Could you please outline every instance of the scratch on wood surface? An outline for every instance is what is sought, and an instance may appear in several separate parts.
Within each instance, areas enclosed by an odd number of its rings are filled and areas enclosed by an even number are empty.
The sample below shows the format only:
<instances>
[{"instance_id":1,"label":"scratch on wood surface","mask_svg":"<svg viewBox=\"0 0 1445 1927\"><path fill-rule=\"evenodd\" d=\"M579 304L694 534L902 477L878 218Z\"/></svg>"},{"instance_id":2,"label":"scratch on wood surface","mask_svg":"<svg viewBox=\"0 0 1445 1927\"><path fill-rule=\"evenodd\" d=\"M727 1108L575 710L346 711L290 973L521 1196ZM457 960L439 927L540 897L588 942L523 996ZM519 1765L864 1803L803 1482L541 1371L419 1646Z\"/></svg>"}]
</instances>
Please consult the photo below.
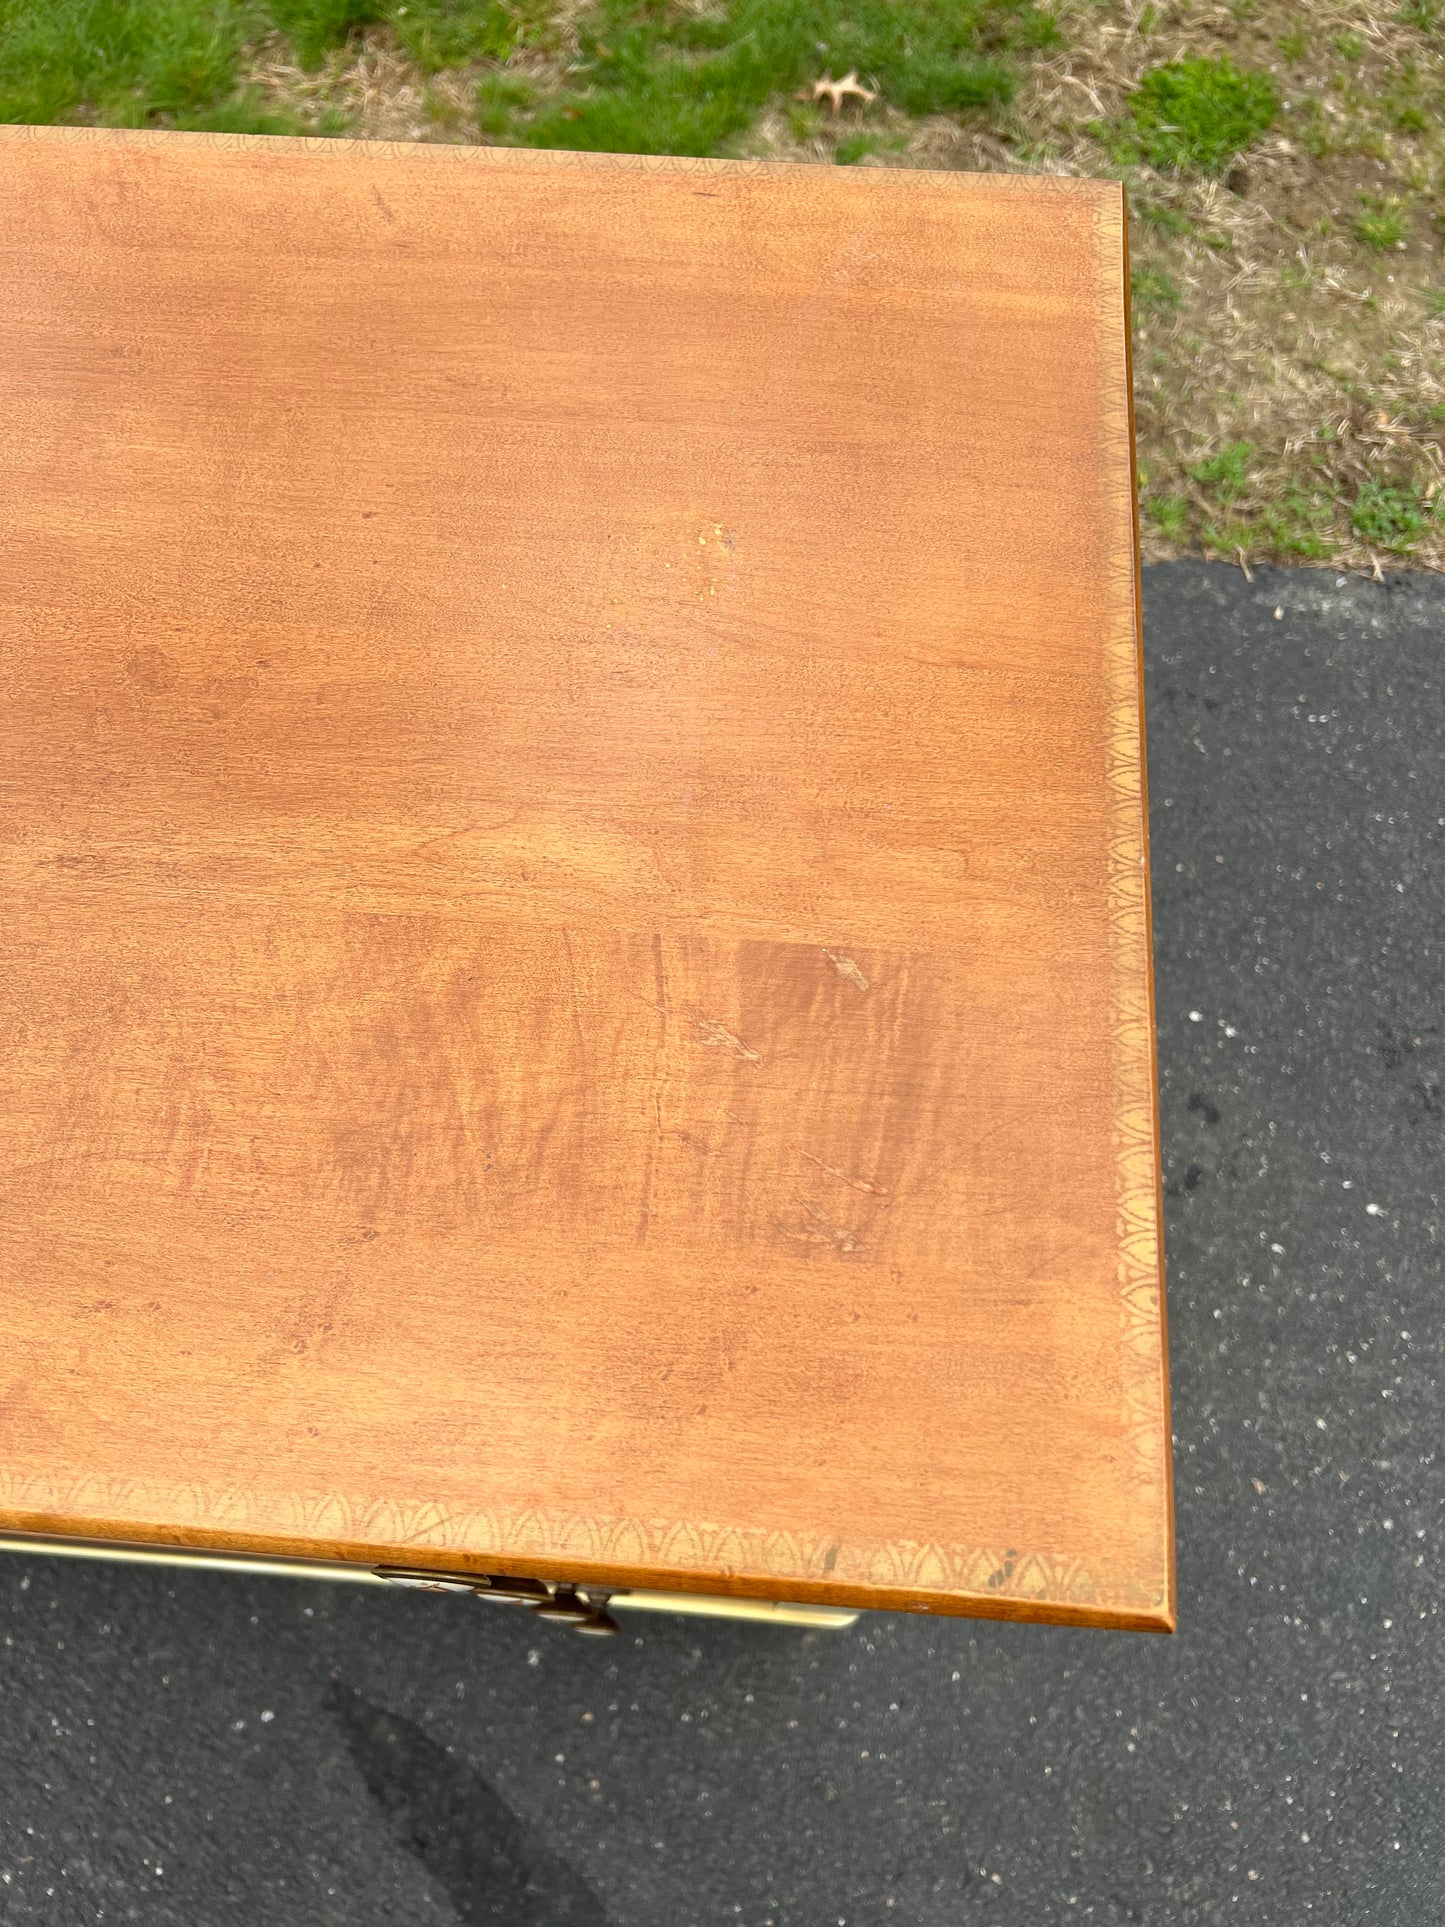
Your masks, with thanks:
<instances>
[{"instance_id":1,"label":"scratch on wood surface","mask_svg":"<svg viewBox=\"0 0 1445 1927\"><path fill-rule=\"evenodd\" d=\"M435 1541L439 1536L444 1545L446 1531L456 1517L455 1513L434 1506L428 1508L422 1517L422 1521L411 1530L397 1536L396 1541L397 1545L410 1545L422 1541Z\"/></svg>"},{"instance_id":2,"label":"scratch on wood surface","mask_svg":"<svg viewBox=\"0 0 1445 1927\"><path fill-rule=\"evenodd\" d=\"M887 1188L851 1174L826 1162L809 1151L802 1149L801 1154L816 1165L827 1174L860 1191L883 1196L888 1196Z\"/></svg>"},{"instance_id":3,"label":"scratch on wood surface","mask_svg":"<svg viewBox=\"0 0 1445 1927\"><path fill-rule=\"evenodd\" d=\"M860 992L866 994L870 987L869 981L854 959L825 948L822 953L833 965L840 975L855 985Z\"/></svg>"},{"instance_id":4,"label":"scratch on wood surface","mask_svg":"<svg viewBox=\"0 0 1445 1927\"><path fill-rule=\"evenodd\" d=\"M636 1236L638 1244L646 1244L649 1235L651 1198L657 1145L664 1136L661 1097L667 1080L668 996L662 940L659 933L654 933L652 941L656 1002L640 999L660 1015L662 1020L658 1038L655 1065L655 1081L653 1093L657 1129L656 1136L647 1139Z\"/></svg>"},{"instance_id":5,"label":"scratch on wood surface","mask_svg":"<svg viewBox=\"0 0 1445 1927\"><path fill-rule=\"evenodd\" d=\"M714 1147L694 1133L682 1128L676 1128L670 1134L676 1140L701 1156L708 1157L715 1155Z\"/></svg>"},{"instance_id":6,"label":"scratch on wood surface","mask_svg":"<svg viewBox=\"0 0 1445 1927\"><path fill-rule=\"evenodd\" d=\"M812 1244L829 1245L841 1255L848 1255L868 1249L867 1243L848 1227L830 1218L811 1202L805 1200L802 1206L803 1220L790 1223L782 1219L776 1220L778 1229L787 1237Z\"/></svg>"},{"instance_id":7,"label":"scratch on wood surface","mask_svg":"<svg viewBox=\"0 0 1445 1927\"><path fill-rule=\"evenodd\" d=\"M716 1020L699 1013L694 1016L693 1021L704 1044L728 1050L749 1062L757 1063L761 1061L760 1054Z\"/></svg>"},{"instance_id":8,"label":"scratch on wood surface","mask_svg":"<svg viewBox=\"0 0 1445 1927\"><path fill-rule=\"evenodd\" d=\"M570 934L565 928L561 932L567 957L570 985L570 1004L573 1037L579 1064L586 1063L586 1041L584 1036L579 1005L580 992L577 968Z\"/></svg>"}]
</instances>

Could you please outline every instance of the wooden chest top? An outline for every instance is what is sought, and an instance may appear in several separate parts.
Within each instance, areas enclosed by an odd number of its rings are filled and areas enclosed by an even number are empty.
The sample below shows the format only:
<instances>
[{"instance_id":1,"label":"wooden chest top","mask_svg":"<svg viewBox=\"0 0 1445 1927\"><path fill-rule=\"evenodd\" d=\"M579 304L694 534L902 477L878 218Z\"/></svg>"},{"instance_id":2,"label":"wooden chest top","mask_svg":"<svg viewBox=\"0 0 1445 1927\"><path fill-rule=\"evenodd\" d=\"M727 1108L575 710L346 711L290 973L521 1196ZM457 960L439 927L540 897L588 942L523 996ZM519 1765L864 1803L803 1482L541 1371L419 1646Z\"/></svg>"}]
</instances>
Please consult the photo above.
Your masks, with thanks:
<instances>
[{"instance_id":1,"label":"wooden chest top","mask_svg":"<svg viewBox=\"0 0 1445 1927\"><path fill-rule=\"evenodd\" d=\"M0 862L0 1524L16 1529L826 1601L1161 1628L1173 1617L1122 192L1108 183L423 148L0 128Z\"/></svg>"}]
</instances>

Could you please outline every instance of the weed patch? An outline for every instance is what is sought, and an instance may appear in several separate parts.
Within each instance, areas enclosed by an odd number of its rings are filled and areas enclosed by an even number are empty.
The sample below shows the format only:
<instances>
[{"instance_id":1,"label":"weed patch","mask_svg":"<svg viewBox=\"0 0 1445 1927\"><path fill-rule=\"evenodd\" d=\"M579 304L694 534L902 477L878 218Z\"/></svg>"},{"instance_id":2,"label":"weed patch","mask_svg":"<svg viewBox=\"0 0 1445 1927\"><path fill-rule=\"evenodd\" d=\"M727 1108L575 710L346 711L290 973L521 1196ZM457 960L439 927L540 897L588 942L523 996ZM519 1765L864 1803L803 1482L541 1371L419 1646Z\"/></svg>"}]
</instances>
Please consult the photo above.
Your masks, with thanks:
<instances>
[{"instance_id":1,"label":"weed patch","mask_svg":"<svg viewBox=\"0 0 1445 1927\"><path fill-rule=\"evenodd\" d=\"M1217 172L1254 143L1273 123L1279 98L1269 74L1239 71L1227 55L1211 57L1188 57L1156 66L1143 76L1129 103L1129 125L1117 145L1122 158L1146 161L1152 168Z\"/></svg>"}]
</instances>

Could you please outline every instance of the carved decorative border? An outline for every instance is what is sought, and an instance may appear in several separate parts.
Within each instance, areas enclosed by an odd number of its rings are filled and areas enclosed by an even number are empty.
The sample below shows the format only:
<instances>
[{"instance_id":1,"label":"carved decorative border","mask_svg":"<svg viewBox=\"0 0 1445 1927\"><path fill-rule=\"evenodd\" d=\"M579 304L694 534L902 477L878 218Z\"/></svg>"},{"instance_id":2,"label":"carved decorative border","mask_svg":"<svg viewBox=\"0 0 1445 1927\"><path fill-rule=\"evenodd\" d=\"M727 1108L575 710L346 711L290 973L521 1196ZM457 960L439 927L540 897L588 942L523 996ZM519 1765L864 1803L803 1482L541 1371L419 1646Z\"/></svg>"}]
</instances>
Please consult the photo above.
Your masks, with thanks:
<instances>
[{"instance_id":1,"label":"carved decorative border","mask_svg":"<svg viewBox=\"0 0 1445 1927\"><path fill-rule=\"evenodd\" d=\"M1111 588L1105 649L1109 694L1107 768L1110 820L1108 905L1112 972L1113 1144L1116 1175L1123 1420L1140 1486L1160 1505L1159 1589L1151 1605L1172 1612L1173 1541L1167 1372L1148 867L1148 827L1142 707L1143 676L1132 399L1126 205L1122 192L1094 211L1100 287L1115 291L1101 320L1101 335L1117 329L1126 350L1123 383L1105 355L1100 357L1100 421L1105 442L1115 456L1106 473L1111 536Z\"/></svg>"},{"instance_id":2,"label":"carved decorative border","mask_svg":"<svg viewBox=\"0 0 1445 1927\"><path fill-rule=\"evenodd\" d=\"M1096 343L1101 425L1109 454L1103 506L1110 575L1105 649L1114 1120L1122 1415L1139 1489L1163 1508L1158 1584L1078 1558L1013 1549L903 1542L865 1548L755 1527L635 1519L582 1519L544 1511L460 1513L436 1501L399 1499L362 1508L337 1493L267 1494L181 1482L160 1486L86 1476L62 1483L0 1467L0 1512L35 1531L60 1518L75 1532L89 1522L118 1538L125 1530L349 1545L384 1554L494 1556L508 1564L628 1569L818 1586L932 1595L939 1605L1089 1618L1132 1615L1157 1621L1172 1608L1165 1373L1142 734L1131 400L1109 343L1127 330L1124 209L1118 189L1080 177L890 170L890 191L1058 194L1092 200L1101 298ZM273 151L327 160L768 176L800 184L815 171L806 164L580 153L567 151L91 128L0 126L0 140ZM825 169L845 191L878 184L864 172Z\"/></svg>"},{"instance_id":3,"label":"carved decorative border","mask_svg":"<svg viewBox=\"0 0 1445 1927\"><path fill-rule=\"evenodd\" d=\"M230 1544L375 1563L467 1561L583 1578L628 1575L631 1584L672 1575L763 1586L781 1597L818 1589L846 1600L849 1592L912 1596L947 1610L947 1604L1058 1609L1061 1617L1104 1618L1113 1613L1152 1614L1159 1602L1120 1573L1104 1573L1087 1560L908 1541L858 1549L810 1535L705 1522L583 1518L548 1510L459 1512L438 1502L386 1499L359 1506L343 1493L262 1492L250 1486L214 1487L199 1481L166 1483L82 1475L68 1482L0 1469L0 1512L11 1529L140 1542Z\"/></svg>"}]
</instances>

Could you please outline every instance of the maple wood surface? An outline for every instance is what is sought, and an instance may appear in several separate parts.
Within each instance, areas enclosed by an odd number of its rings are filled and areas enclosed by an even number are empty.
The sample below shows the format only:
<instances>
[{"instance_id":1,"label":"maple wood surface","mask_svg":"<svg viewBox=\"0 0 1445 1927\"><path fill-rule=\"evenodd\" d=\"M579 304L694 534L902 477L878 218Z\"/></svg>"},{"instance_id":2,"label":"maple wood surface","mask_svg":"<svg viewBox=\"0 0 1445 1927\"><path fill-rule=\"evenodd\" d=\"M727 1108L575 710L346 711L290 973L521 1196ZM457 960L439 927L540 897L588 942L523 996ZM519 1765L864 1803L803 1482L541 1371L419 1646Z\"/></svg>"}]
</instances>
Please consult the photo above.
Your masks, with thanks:
<instances>
[{"instance_id":1,"label":"maple wood surface","mask_svg":"<svg viewBox=\"0 0 1445 1927\"><path fill-rule=\"evenodd\" d=\"M0 129L0 764L0 1038L0 1522L12 1529L1160 1628L1173 1619L1121 194L1108 184L294 142Z\"/></svg>"}]
</instances>

